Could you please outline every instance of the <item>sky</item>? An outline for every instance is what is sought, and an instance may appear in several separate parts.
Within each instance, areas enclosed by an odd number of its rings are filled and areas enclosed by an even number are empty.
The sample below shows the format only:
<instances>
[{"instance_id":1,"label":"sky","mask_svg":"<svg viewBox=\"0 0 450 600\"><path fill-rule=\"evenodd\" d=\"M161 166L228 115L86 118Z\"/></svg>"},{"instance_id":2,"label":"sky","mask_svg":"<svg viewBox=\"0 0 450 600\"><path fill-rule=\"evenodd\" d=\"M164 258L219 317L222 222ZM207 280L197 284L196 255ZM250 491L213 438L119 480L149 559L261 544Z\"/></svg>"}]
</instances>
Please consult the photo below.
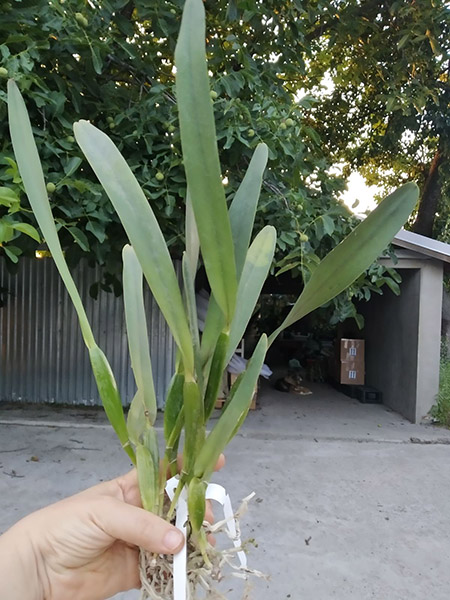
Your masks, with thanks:
<instances>
[{"instance_id":1,"label":"sky","mask_svg":"<svg viewBox=\"0 0 450 600\"><path fill-rule=\"evenodd\" d=\"M377 205L373 198L375 194L381 190L376 186L367 186L362 176L358 173L354 172L350 176L348 180L348 190L342 194L342 198L345 204L354 212L358 214L362 214L369 210L373 210ZM359 204L354 209L352 206L356 200L359 200Z\"/></svg>"}]
</instances>

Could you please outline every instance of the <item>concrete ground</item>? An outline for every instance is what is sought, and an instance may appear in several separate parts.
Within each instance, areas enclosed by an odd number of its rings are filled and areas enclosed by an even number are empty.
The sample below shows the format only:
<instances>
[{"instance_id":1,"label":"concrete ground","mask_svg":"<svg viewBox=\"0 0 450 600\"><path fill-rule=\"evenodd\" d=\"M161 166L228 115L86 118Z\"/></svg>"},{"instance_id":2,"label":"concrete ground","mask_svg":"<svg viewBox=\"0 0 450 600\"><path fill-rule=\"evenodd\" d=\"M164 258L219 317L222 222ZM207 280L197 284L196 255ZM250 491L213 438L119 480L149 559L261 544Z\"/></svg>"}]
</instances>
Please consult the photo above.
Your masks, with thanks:
<instances>
[{"instance_id":1,"label":"concrete ground","mask_svg":"<svg viewBox=\"0 0 450 600\"><path fill-rule=\"evenodd\" d=\"M257 545L249 554L249 565L270 575L270 581L255 580L253 598L260 600L343 600L348 598L390 600L447 600L450 588L448 561L450 554L450 431L430 426L413 425L381 405L363 405L323 385L312 385L313 396L300 396L278 392L264 386L260 395L258 409L250 414L243 428L227 449L227 466L214 479L226 486L235 504L254 489L256 496L243 523L243 538L255 538ZM127 470L129 463L101 412L79 408L63 409L54 407L22 408L0 404L0 532L30 511ZM229 600L239 598L237 580L229 578L224 586ZM117 596L122 600L139 598L136 591Z\"/></svg>"}]
</instances>

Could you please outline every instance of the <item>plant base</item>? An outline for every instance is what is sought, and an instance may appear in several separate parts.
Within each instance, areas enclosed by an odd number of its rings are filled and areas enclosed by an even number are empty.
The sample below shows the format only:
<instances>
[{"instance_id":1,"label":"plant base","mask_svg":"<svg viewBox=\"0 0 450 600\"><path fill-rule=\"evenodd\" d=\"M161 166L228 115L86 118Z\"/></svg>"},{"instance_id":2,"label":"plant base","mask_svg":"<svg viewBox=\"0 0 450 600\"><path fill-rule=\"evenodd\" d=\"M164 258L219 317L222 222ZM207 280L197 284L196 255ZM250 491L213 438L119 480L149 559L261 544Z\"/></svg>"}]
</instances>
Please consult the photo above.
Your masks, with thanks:
<instances>
[{"instance_id":1,"label":"plant base","mask_svg":"<svg viewBox=\"0 0 450 600\"><path fill-rule=\"evenodd\" d=\"M246 548L234 547L220 551L208 543L206 560L199 549L193 543L188 537L187 552L187 589L186 600L226 600L225 596L216 589L218 584L224 577L225 570L231 569L233 576L246 580L246 584L242 599L249 600L250 587L248 581L250 575L266 578L265 574L237 565L237 553ZM141 550L140 559L141 593L140 600L173 600L173 560L171 555L157 555ZM224 533L229 537L226 520L222 520L213 525L205 522L204 526L206 535L216 535ZM246 510L249 497L244 500L234 517L237 531L239 532L239 520Z\"/></svg>"}]
</instances>

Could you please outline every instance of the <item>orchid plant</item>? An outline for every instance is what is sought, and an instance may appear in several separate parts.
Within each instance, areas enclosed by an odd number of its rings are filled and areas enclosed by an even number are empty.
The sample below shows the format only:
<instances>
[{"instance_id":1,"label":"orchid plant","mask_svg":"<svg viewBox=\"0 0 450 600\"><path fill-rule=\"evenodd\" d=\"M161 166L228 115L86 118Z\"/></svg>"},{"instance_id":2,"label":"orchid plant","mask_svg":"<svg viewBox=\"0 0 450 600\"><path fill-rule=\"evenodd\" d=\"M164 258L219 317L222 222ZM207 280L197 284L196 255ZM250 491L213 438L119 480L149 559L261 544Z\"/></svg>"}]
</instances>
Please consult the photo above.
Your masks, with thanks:
<instances>
[{"instance_id":1,"label":"orchid plant","mask_svg":"<svg viewBox=\"0 0 450 600\"><path fill-rule=\"evenodd\" d=\"M268 157L267 145L258 145L237 193L229 205L223 186L216 138L205 47L205 18L203 0L186 0L175 56L176 72L176 90L184 165L187 179L185 246L180 284L165 240L151 207L130 168L110 138L88 121L78 121L74 126L75 138L110 199L131 242L123 250L123 289L129 349L137 390L126 417L114 377L106 357L96 343L80 297L64 258L47 195L46 185L25 104L14 81L8 83L9 122L14 151L25 189L40 229L75 307L104 409L124 449L137 468L143 508L169 519L173 518L179 497L183 490L187 497L189 520L189 552L201 557L203 580L206 572L213 576L216 552L209 544L204 523L206 487L218 458L244 421L267 350L279 333L347 288L376 260L405 222L417 202L418 192L416 184L406 184L389 196L343 241L330 252L315 269L288 315L275 331L261 336L244 372L235 381L221 416L208 433L207 426L215 404L224 371L247 327L273 260L276 241L276 230L268 224L252 238L254 220L262 180ZM164 455L160 457L155 422L157 411L143 297L143 276L167 322L177 346L176 369L166 395L164 418ZM199 334L195 293L195 278L199 264L203 264L212 291L203 332ZM169 565L158 568L149 566L153 557L148 557L142 572L145 578L151 573L156 582L146 594L158 599L167 585ZM180 449L183 459L175 495L170 503L165 496L166 479L176 474L176 458ZM199 579L191 577L191 598Z\"/></svg>"}]
</instances>

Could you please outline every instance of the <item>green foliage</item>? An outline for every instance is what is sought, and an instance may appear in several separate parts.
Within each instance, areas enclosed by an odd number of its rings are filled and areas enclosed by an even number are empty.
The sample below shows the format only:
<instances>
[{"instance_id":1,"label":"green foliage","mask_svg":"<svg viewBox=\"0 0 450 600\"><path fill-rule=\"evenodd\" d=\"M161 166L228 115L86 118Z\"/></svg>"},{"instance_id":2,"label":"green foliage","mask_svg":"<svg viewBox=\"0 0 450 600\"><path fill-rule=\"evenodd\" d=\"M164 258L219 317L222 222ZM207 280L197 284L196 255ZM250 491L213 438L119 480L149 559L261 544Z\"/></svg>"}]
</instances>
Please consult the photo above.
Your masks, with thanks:
<instances>
[{"instance_id":1,"label":"green foliage","mask_svg":"<svg viewBox=\"0 0 450 600\"><path fill-rule=\"evenodd\" d=\"M441 360L440 373L440 379L439 390L436 403L433 407L432 412L433 417L437 419L438 422L447 427L450 427L450 360L446 359L447 360Z\"/></svg>"},{"instance_id":2,"label":"green foliage","mask_svg":"<svg viewBox=\"0 0 450 600\"><path fill-rule=\"evenodd\" d=\"M120 252L127 238L108 198L89 167L83 163L72 132L72 122L87 118L100 129L108 132L130 166L151 205L173 257L181 258L184 242L183 210L186 191L186 180L182 163L173 64L175 41L180 24L183 1L159 2L114 0L86 3L82 0L11 1L0 14L0 64L16 81L27 103L47 183L51 187L51 203L69 267L85 255L103 266L107 275L101 286L116 289L121 270ZM333 173L329 148L316 115L316 98L307 94L297 101L299 88L311 88L320 77L308 68L316 55L329 30L321 25L330 2L303 4L273 0L262 3L222 0L206 3L208 69L212 74L213 90L208 101L214 112L225 190L228 203L232 202L259 142L266 143L269 161L265 174L256 219L256 231L270 223L279 233L272 272L288 268L300 281L355 226L355 219L336 198L346 185L343 178ZM6 79L0 79L0 184L10 189L23 202L14 219L33 224L6 132ZM349 311L349 300L354 292L364 297L377 290L378 271L372 272L334 306L334 318L338 319ZM33 240L17 231L3 251L10 257L34 251ZM241 251L235 267L242 268L244 258Z\"/></svg>"},{"instance_id":3,"label":"green foliage","mask_svg":"<svg viewBox=\"0 0 450 600\"><path fill-rule=\"evenodd\" d=\"M384 193L400 182L415 179L423 191L429 174L430 164L438 149L444 158L440 170L441 188L434 234L448 239L450 176L450 114L448 108L450 99L449 72L450 48L450 6L445 0L413 2L398 1L381 3L370 0L347 0L339 4L339 12L334 14L325 11L317 18L322 30L311 39L310 79L305 88L317 95L319 100L313 110L313 122L323 142L327 155L344 166L344 174L356 169L362 173L368 183L380 185Z\"/></svg>"},{"instance_id":4,"label":"green foliage","mask_svg":"<svg viewBox=\"0 0 450 600\"><path fill-rule=\"evenodd\" d=\"M194 27L199 27L201 31L205 30L205 17L203 5L193 4L191 10L184 10L181 29L175 53L175 61L177 69L176 90L184 166L201 247L203 261L211 288L211 292L224 315L227 326L231 321L235 307L237 282L231 226L228 218L225 194L221 178L221 167L219 161L213 110L209 93L209 78L207 64L205 60L205 41L202 36L195 37L190 34Z\"/></svg>"},{"instance_id":5,"label":"green foliage","mask_svg":"<svg viewBox=\"0 0 450 600\"><path fill-rule=\"evenodd\" d=\"M441 338L440 367L440 372L439 391L436 399L436 403L431 410L431 415L441 424L450 428L450 359L448 347L448 341L445 336Z\"/></svg>"}]
</instances>

